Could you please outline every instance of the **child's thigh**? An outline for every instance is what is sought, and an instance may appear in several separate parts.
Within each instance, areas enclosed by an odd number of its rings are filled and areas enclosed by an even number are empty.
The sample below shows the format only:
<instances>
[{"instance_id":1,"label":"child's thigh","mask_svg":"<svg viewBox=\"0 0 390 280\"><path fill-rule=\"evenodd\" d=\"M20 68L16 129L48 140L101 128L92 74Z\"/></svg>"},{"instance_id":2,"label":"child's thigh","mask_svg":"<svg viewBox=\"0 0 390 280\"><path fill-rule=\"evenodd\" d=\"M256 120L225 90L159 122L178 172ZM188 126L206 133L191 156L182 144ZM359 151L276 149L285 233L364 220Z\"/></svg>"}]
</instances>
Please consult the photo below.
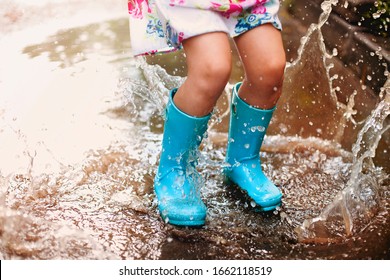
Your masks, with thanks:
<instances>
[{"instance_id":1,"label":"child's thigh","mask_svg":"<svg viewBox=\"0 0 390 280\"><path fill-rule=\"evenodd\" d=\"M228 35L223 32L211 32L196 36L195 36L183 41L183 45L186 56L187 64L189 68L189 71L199 69L197 70L206 72L214 70L217 71L230 72L231 66L231 49Z\"/></svg>"},{"instance_id":2,"label":"child's thigh","mask_svg":"<svg viewBox=\"0 0 390 280\"><path fill-rule=\"evenodd\" d=\"M266 24L265 25L259 26L244 33L234 39L235 42L245 68L248 71L257 71L257 69L263 69L268 66L271 67L277 67L284 68L286 59L282 38L280 30L276 29L272 24Z\"/></svg>"}]
</instances>

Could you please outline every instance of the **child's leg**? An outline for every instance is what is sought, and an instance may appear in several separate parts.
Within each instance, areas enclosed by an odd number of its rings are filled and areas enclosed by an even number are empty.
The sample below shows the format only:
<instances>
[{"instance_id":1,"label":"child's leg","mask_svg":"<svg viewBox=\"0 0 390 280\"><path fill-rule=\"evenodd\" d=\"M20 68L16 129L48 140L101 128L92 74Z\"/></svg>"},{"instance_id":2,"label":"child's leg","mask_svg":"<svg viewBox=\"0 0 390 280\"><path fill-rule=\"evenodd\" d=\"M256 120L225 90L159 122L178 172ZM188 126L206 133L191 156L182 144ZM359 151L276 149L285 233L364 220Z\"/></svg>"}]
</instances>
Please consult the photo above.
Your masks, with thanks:
<instances>
[{"instance_id":1,"label":"child's leg","mask_svg":"<svg viewBox=\"0 0 390 280\"><path fill-rule=\"evenodd\" d=\"M213 32L190 38L184 41L183 45L186 56L188 71L187 79L179 89L174 98L175 105L184 112L193 116L204 116L211 112L222 92L229 78L231 70L231 51L227 34L220 32Z\"/></svg>"},{"instance_id":2,"label":"child's leg","mask_svg":"<svg viewBox=\"0 0 390 280\"><path fill-rule=\"evenodd\" d=\"M269 109L275 106L281 94L286 61L284 49L280 31L275 28L270 24L267 24L253 29L235 38L235 42L244 66L245 74L245 78L239 90L239 96L247 103L253 106L264 109Z\"/></svg>"},{"instance_id":3,"label":"child's leg","mask_svg":"<svg viewBox=\"0 0 390 280\"><path fill-rule=\"evenodd\" d=\"M252 29L235 39L245 70L245 81L234 86L233 91L228 144L226 162L231 165L225 169L225 173L228 178L243 189L256 203L262 210L267 211L277 208L281 202L282 193L265 175L262 171L259 153L265 134L273 113L275 105L280 96L285 64L285 57L280 32L271 25L266 25Z\"/></svg>"},{"instance_id":4,"label":"child's leg","mask_svg":"<svg viewBox=\"0 0 390 280\"><path fill-rule=\"evenodd\" d=\"M226 33L216 32L198 36L187 39L183 43L187 58L188 70L188 77L179 90L171 90L166 110L166 116L159 167L154 182L154 187L158 203L158 207L161 215L165 221L175 225L186 226L199 226L205 224L206 212L206 207L201 200L198 184L200 175L193 168L196 161L196 150L201 142L204 134L207 129L207 124L210 118L211 112L218 98L222 92L229 77L231 65L231 57L229 42Z\"/></svg>"}]
</instances>

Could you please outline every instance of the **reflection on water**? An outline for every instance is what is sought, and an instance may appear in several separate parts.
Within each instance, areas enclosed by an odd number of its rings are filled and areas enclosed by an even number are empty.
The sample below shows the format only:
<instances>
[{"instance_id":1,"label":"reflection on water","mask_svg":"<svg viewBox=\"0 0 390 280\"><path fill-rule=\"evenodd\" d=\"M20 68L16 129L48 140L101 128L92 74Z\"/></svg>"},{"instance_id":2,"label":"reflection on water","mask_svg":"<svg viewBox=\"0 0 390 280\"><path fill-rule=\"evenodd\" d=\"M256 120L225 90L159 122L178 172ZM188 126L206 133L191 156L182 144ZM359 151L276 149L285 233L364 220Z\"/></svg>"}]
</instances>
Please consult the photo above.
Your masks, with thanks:
<instances>
[{"instance_id":1,"label":"reflection on water","mask_svg":"<svg viewBox=\"0 0 390 280\"><path fill-rule=\"evenodd\" d=\"M310 259L389 258L389 223L388 157L384 156L388 148L388 117L382 114L381 139L377 138L376 167L370 162L363 167L378 190L373 214L366 219L352 221L356 226L346 236L344 220L332 224L332 236L318 234L324 227L306 237L295 230L312 218L322 217L324 209L333 203L340 191L351 185L351 178L357 178L355 164L366 146L362 145L360 154L351 148L355 142L370 144L371 140L358 133L378 122L363 124L380 100L366 88L332 55L325 55L317 30L308 36L304 51L298 52L301 37L307 32L282 11L285 29L284 38L291 64L287 70L284 94L272 123L261 154L264 171L281 187L285 203L274 213L258 213L237 189L224 184L221 172L225 154L228 98L226 93L219 101L207 137L202 145L199 169L206 181L201 193L209 209L206 227L199 229L179 228L163 223L156 211L152 183L159 153L163 122L162 115L168 89L180 85L186 72L182 52L148 59L147 63L129 58L128 19L119 18L49 33L45 40L21 44L17 34L0 44L1 49L11 45L15 51L11 52L17 69L2 76L0 102L0 148L3 158L0 162L0 258L5 259L231 259ZM235 62L230 84L241 79L242 69L234 52Z\"/></svg>"}]
</instances>

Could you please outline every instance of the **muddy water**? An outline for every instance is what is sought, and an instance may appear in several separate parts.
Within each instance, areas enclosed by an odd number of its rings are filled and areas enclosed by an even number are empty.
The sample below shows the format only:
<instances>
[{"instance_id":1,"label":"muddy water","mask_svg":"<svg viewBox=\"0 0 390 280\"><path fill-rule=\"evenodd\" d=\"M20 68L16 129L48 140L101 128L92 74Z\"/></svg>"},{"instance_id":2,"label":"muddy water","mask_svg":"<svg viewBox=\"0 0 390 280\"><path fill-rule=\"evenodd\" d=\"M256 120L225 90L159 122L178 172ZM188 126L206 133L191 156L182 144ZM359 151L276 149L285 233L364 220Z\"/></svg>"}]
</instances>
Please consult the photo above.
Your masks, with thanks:
<instances>
[{"instance_id":1,"label":"muddy water","mask_svg":"<svg viewBox=\"0 0 390 280\"><path fill-rule=\"evenodd\" d=\"M224 183L221 173L226 143L228 94L220 99L200 154L199 170L205 179L202 194L209 211L206 226L200 229L177 228L163 223L157 213L152 187L153 177L158 160L163 122L162 114L168 89L181 83L186 72L184 58L181 53L149 58L147 62L135 60L129 56L128 19L115 9L107 21L98 17L108 1L96 1L103 5L85 10L74 2L75 16L59 24L54 19L44 18L43 22L51 23L50 27L37 24L29 29L19 25L19 30L5 33L0 45L5 64L1 65L0 102L0 149L1 153L0 170L1 203L0 210L0 258L5 259L285 259L389 259L390 253L388 156L388 131L383 133L370 174L378 185L375 210L368 221L356 222L353 232L347 234L342 225L331 238L301 239L297 229L308 219L319 216L350 180L354 162L353 146L366 119L379 101L379 96L360 84L359 80L334 57L329 56L324 64L324 53L315 36L308 39L308 46L298 64L300 40L307 31L283 11L284 39L290 65L286 72L285 92L272 123L261 154L264 171L281 187L284 197L284 205L274 213L257 213L242 193ZM235 64L229 87L243 76L235 51ZM63 15L56 11L60 4L51 8L58 21ZM341 125L345 111L350 118ZM96 16L85 21L85 14ZM21 23L33 21L22 17Z\"/></svg>"}]
</instances>

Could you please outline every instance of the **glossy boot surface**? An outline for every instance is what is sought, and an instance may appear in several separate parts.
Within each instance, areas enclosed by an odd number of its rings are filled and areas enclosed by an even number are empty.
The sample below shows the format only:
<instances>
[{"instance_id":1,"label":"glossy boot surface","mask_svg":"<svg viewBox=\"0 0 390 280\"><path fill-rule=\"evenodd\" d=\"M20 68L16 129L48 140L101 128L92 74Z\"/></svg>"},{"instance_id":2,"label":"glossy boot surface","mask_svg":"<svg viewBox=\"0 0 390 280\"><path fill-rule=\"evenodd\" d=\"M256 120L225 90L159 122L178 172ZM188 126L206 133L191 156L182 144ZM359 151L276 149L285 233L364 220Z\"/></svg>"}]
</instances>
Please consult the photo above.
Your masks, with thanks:
<instances>
[{"instance_id":1,"label":"glossy boot surface","mask_svg":"<svg viewBox=\"0 0 390 280\"><path fill-rule=\"evenodd\" d=\"M238 90L241 84L240 83L235 85L233 89L230 122L226 160L228 164L224 171L226 177L245 191L254 202L258 205L260 210L265 211L273 210L281 204L282 193L267 177L262 171L259 153L264 137L272 116L274 109L264 110L256 108L248 104L238 96Z\"/></svg>"},{"instance_id":2,"label":"glossy boot surface","mask_svg":"<svg viewBox=\"0 0 390 280\"><path fill-rule=\"evenodd\" d=\"M173 99L176 90L172 90L170 94L168 103L166 109L166 115L162 145L162 150L158 170L154 183L154 188L158 203L158 207L161 217L168 223L180 226L200 226L204 224L207 210L205 205L200 198L200 188L199 184L203 181L200 175L196 170L197 150L207 129L207 125L210 115L203 117L193 117L179 110L174 104Z\"/></svg>"}]
</instances>

